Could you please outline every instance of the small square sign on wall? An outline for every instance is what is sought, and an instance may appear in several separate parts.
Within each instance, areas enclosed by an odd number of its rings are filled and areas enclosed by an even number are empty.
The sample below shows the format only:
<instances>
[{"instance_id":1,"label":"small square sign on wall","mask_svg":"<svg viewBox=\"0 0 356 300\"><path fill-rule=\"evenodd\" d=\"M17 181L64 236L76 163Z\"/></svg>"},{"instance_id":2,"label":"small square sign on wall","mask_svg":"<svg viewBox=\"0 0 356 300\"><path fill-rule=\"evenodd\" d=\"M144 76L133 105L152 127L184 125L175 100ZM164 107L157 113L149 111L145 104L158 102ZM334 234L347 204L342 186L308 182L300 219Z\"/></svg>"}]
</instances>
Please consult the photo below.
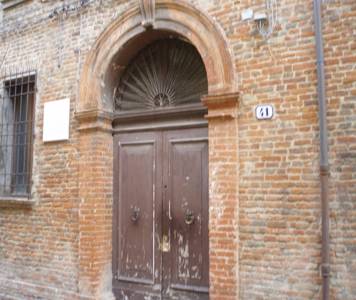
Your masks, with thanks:
<instances>
[{"instance_id":1,"label":"small square sign on wall","mask_svg":"<svg viewBox=\"0 0 356 300\"><path fill-rule=\"evenodd\" d=\"M70 105L70 99L67 98L65 99L48 102L44 104L44 109L43 132L43 142L63 141L69 139L69 127Z\"/></svg>"}]
</instances>

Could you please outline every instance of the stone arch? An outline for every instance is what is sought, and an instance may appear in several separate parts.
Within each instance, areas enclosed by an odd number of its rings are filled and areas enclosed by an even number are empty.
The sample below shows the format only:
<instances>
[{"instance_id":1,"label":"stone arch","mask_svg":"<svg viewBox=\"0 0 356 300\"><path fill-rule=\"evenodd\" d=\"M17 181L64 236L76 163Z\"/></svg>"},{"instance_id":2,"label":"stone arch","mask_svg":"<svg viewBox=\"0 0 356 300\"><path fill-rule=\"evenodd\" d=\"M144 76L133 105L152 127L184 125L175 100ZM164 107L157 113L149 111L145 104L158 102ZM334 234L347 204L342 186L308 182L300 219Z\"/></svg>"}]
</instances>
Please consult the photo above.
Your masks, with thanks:
<instances>
[{"instance_id":1,"label":"stone arch","mask_svg":"<svg viewBox=\"0 0 356 300\"><path fill-rule=\"evenodd\" d=\"M170 32L188 40L196 47L204 62L208 78L209 94L224 94L233 92L236 88L232 60L226 40L222 31L214 21L203 13L192 6L179 0L172 1L165 0L156 2L155 18L153 32ZM147 30L143 25L139 5L134 5L116 20L112 22L97 40L86 58L83 68L80 87L80 96L77 111L101 111L112 112L111 104L112 90L110 75L114 68L113 63L118 54L124 52L128 44L133 43L136 37L144 36Z\"/></svg>"},{"instance_id":2,"label":"stone arch","mask_svg":"<svg viewBox=\"0 0 356 300\"><path fill-rule=\"evenodd\" d=\"M79 267L79 276L78 287L81 294L100 299L111 293L112 231L113 173L113 157L112 118L113 107L112 94L118 78L136 52L156 39L172 35L190 42L198 51L204 63L208 79L208 95L201 98L208 109L209 151L209 182L214 184L209 184L209 258L211 265L209 272L210 282L210 299L218 299L222 294L235 300L238 294L238 188L236 184L238 179L238 98L237 87L232 58L223 32L213 20L197 9L180 0L157 0L153 28L149 30L143 26L141 12L138 5L134 5L116 20L112 22L96 41L85 60L81 76L79 97L76 110L79 135L79 228L80 235L78 243ZM219 217L221 211L229 211L231 225L227 230L225 220ZM220 243L221 231L224 235L224 243ZM219 147L223 142L226 147ZM230 279L226 286L226 278ZM225 180L228 173L229 181Z\"/></svg>"}]
</instances>

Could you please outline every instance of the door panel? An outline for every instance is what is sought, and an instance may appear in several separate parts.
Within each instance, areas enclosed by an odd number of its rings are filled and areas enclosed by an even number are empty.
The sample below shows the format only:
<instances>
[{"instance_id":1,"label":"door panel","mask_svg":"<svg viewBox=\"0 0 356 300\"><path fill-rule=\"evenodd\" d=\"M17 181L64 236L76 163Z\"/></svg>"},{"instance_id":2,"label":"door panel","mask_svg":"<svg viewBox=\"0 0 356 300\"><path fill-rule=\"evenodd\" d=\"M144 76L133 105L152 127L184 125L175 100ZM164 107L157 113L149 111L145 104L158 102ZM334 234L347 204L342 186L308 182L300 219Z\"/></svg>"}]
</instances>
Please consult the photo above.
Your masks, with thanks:
<instances>
[{"instance_id":1,"label":"door panel","mask_svg":"<svg viewBox=\"0 0 356 300\"><path fill-rule=\"evenodd\" d=\"M161 177L162 179L160 160L156 159L161 156L161 140L156 133L142 133L133 135L128 134L116 136L115 167L114 186L116 206L115 214L117 233L114 237L114 247L113 251L114 259L114 273L116 277L114 284L122 289L122 295L135 299L149 292L160 292L160 256L157 239L161 234L161 224L160 220L161 208Z\"/></svg>"},{"instance_id":2,"label":"door panel","mask_svg":"<svg viewBox=\"0 0 356 300\"><path fill-rule=\"evenodd\" d=\"M142 282L153 283L154 267L153 251L154 247L151 233L154 232L154 223L152 211L154 206L155 160L154 141L140 141L142 142L124 143L120 143L119 152L120 176L121 187L119 194L119 199L130 199L130 201L120 201L119 210L119 267L118 269L119 279L132 280L136 282Z\"/></svg>"},{"instance_id":3,"label":"door panel","mask_svg":"<svg viewBox=\"0 0 356 300\"><path fill-rule=\"evenodd\" d=\"M170 238L171 249L170 253L164 253L164 275L165 289L164 293L172 299L182 297L182 292L187 299L204 299L204 293L208 292L209 273L208 268L209 264L208 255L208 146L206 129L192 129L188 130L171 131L164 133L164 172L166 172L167 186L167 192L164 198L164 210L168 212L168 222L165 222L163 231L168 230Z\"/></svg>"},{"instance_id":4,"label":"door panel","mask_svg":"<svg viewBox=\"0 0 356 300\"><path fill-rule=\"evenodd\" d=\"M115 295L119 299L157 299L208 299L209 266L208 255L208 155L207 128L120 134L115 136L114 163L114 212L113 271L116 277L113 281Z\"/></svg>"}]
</instances>

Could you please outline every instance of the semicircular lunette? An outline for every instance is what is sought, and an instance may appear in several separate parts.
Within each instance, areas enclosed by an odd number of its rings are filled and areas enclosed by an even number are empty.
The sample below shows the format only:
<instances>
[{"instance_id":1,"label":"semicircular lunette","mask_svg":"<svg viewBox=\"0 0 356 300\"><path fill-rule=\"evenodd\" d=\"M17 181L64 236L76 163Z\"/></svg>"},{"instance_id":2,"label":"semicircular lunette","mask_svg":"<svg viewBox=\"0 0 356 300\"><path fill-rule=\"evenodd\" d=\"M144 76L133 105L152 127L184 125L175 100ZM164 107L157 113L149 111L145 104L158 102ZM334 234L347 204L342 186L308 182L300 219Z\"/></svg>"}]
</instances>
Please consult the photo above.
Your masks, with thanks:
<instances>
[{"instance_id":1,"label":"semicircular lunette","mask_svg":"<svg viewBox=\"0 0 356 300\"><path fill-rule=\"evenodd\" d=\"M177 39L162 39L151 44L139 52L126 69L115 91L114 100L115 110L119 112L137 110L152 110L191 104L200 103L200 97L208 92L208 84L206 71L202 60L197 50L190 44L184 41Z\"/></svg>"}]
</instances>

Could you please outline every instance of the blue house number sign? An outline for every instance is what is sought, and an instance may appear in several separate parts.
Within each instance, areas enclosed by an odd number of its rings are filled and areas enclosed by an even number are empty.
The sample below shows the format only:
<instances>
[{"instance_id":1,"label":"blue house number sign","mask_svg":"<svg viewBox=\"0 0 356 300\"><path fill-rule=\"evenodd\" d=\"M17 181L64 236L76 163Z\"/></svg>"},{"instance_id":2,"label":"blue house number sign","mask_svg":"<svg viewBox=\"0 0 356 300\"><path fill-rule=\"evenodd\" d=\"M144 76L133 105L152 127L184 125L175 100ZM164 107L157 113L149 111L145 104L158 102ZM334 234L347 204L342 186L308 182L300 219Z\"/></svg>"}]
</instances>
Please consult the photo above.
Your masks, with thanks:
<instances>
[{"instance_id":1,"label":"blue house number sign","mask_svg":"<svg viewBox=\"0 0 356 300\"><path fill-rule=\"evenodd\" d=\"M255 109L256 118L259 120L271 119L273 117L274 113L274 109L272 105L258 105Z\"/></svg>"}]
</instances>

